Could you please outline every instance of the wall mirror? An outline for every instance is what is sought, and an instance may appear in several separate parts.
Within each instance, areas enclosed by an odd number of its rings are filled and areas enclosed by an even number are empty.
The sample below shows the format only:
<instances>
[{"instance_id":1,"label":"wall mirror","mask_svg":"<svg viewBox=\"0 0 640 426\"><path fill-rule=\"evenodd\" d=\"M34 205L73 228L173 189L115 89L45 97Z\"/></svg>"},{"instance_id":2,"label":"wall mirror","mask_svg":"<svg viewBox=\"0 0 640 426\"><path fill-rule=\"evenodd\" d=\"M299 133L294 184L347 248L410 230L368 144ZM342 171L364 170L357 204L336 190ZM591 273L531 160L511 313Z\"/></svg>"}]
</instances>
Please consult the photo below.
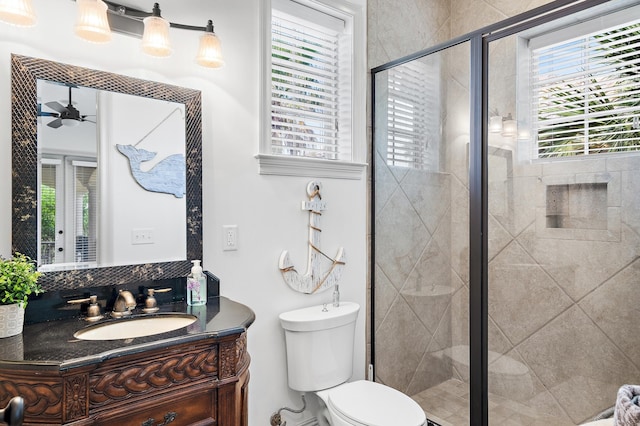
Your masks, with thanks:
<instances>
[{"instance_id":1,"label":"wall mirror","mask_svg":"<svg viewBox=\"0 0 640 426\"><path fill-rule=\"evenodd\" d=\"M12 55L13 231L12 249L36 258L44 274L41 280L46 290L120 284L136 281L186 276L191 265L189 260L202 258L201 203L201 99L199 91L25 56ZM162 160L179 157L184 178L179 189L154 188L142 182L144 174L160 168ZM60 185L56 193L73 192L66 202L59 194L59 217L78 217L62 220L50 227L43 225L43 187L49 192L56 181L57 168ZM68 104L79 112L73 127L65 121ZM141 152L158 154L144 163L134 164L133 158L140 160ZM47 252L50 245L54 253Z\"/></svg>"}]
</instances>

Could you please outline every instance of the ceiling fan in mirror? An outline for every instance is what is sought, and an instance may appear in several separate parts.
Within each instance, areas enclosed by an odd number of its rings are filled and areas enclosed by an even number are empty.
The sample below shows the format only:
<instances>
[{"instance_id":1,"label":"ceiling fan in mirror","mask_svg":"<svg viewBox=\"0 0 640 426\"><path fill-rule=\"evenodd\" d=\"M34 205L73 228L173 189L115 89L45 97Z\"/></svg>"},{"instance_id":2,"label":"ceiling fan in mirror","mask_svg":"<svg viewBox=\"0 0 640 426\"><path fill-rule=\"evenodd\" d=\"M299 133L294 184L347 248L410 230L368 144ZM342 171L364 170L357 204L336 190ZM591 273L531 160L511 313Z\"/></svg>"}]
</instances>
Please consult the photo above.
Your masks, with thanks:
<instances>
[{"instance_id":1,"label":"ceiling fan in mirror","mask_svg":"<svg viewBox=\"0 0 640 426\"><path fill-rule=\"evenodd\" d=\"M95 123L95 121L89 120L85 117L96 116L94 115L82 115L78 109L73 105L72 96L72 89L79 87L74 85L68 85L68 103L65 107L62 103L56 101L46 102L45 105L56 112L50 112L42 111L42 106L38 103L38 116L45 116L54 117L56 118L46 125L56 129L62 126L72 127L76 127L82 122L86 122Z\"/></svg>"}]
</instances>

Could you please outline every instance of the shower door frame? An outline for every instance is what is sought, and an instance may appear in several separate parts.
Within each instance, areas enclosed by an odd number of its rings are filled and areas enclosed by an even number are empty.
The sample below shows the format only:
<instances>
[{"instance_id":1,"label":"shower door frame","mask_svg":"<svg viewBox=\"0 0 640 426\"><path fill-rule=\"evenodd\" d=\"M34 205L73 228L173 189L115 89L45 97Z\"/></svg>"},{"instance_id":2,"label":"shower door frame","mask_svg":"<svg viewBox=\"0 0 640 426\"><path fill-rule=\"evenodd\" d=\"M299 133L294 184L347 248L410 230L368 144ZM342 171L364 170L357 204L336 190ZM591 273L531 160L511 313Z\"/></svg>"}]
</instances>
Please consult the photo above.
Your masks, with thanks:
<instances>
[{"instance_id":1,"label":"shower door frame","mask_svg":"<svg viewBox=\"0 0 640 426\"><path fill-rule=\"evenodd\" d=\"M469 154L469 330L470 364L469 368L470 426L489 426L488 389L488 162L488 130L489 114L488 107L489 43L525 30L614 0L556 0L539 7L440 44L371 69L372 123L375 123L375 100L376 74L411 61L433 54L466 42L470 42L470 131ZM375 273L375 155L371 155L371 191L370 222L372 238L370 244L371 309L370 319L371 365L375 368ZM372 125L371 152L375 152L376 129Z\"/></svg>"}]
</instances>

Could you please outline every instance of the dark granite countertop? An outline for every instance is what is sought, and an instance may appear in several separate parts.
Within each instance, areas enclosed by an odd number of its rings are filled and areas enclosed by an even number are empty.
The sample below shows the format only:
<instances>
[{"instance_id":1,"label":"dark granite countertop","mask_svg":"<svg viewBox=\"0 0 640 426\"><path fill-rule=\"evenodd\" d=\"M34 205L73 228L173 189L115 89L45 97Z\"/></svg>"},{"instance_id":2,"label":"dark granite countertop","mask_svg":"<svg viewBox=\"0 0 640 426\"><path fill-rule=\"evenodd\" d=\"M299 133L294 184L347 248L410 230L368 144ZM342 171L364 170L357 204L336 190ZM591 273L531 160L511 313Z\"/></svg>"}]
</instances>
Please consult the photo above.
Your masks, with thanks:
<instances>
[{"instance_id":1,"label":"dark granite countertop","mask_svg":"<svg viewBox=\"0 0 640 426\"><path fill-rule=\"evenodd\" d=\"M199 307L189 307L182 300L158 306L160 310L153 314L143 314L136 310L131 318L113 319L103 319L96 323L90 323L78 317L29 324L25 324L23 333L9 338L0 339L0 368L27 369L31 368L65 370L70 368L99 363L107 359L175 345L183 343L192 342L244 332L255 320L255 313L246 306L223 297L211 297L206 305ZM109 321L125 321L141 316L165 315L169 313L187 313L199 317L193 324L174 331L149 336L126 339L98 341L79 340L74 337L74 333L83 328Z\"/></svg>"}]
</instances>

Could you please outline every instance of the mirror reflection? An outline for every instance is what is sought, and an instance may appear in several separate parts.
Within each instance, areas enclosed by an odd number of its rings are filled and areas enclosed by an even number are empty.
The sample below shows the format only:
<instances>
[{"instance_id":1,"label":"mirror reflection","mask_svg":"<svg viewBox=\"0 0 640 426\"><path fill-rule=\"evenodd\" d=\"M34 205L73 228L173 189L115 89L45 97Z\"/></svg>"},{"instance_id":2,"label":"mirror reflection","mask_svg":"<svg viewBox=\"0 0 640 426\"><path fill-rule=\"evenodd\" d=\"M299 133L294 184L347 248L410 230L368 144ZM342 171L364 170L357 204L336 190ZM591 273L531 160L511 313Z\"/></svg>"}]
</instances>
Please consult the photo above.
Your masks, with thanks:
<instances>
[{"instance_id":1,"label":"mirror reflection","mask_svg":"<svg viewBox=\"0 0 640 426\"><path fill-rule=\"evenodd\" d=\"M38 111L39 206L39 270L46 271L171 261L186 260L185 133L185 111L184 104L44 80L37 80Z\"/></svg>"},{"instance_id":2,"label":"mirror reflection","mask_svg":"<svg viewBox=\"0 0 640 426\"><path fill-rule=\"evenodd\" d=\"M37 80L38 111L39 189L39 269L45 271L55 266L61 268L75 263L79 266L97 265L96 253L98 196L97 192L98 170L97 163L96 90L41 80Z\"/></svg>"}]
</instances>

